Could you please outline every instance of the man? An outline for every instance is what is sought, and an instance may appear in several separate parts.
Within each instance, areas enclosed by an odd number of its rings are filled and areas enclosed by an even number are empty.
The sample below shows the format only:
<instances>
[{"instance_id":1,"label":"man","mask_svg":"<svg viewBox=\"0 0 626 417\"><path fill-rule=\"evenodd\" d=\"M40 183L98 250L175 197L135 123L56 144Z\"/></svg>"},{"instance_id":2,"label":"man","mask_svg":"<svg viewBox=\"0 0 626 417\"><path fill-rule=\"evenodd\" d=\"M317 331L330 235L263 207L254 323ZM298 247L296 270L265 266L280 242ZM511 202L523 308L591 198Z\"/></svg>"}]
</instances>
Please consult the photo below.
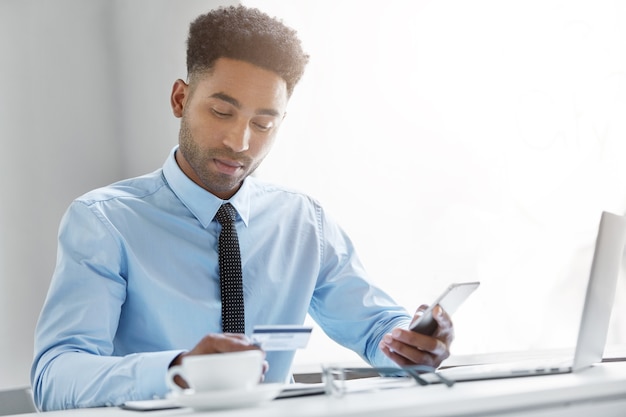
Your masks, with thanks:
<instances>
[{"instance_id":1,"label":"man","mask_svg":"<svg viewBox=\"0 0 626 417\"><path fill-rule=\"evenodd\" d=\"M122 404L126 401L161 397L166 394L165 374L169 366L180 363L183 356L258 349L247 336L256 324L302 324L308 312L336 342L352 349L373 365L422 364L437 366L447 357L454 332L448 316L437 307L438 331L430 338L407 330L411 316L385 293L369 283L348 237L313 198L249 177L268 154L286 112L289 98L308 60L294 31L255 9L240 7L220 8L196 19L190 27L187 55L188 81L175 81L170 100L174 115L181 119L179 146L174 148L162 168L150 174L93 191L73 201L60 224L58 262L36 331L35 356L31 377L36 405L43 410ZM222 326L233 318L222 312L218 242L222 226L215 216L225 204L234 209L241 261L245 323L241 333L224 332ZM294 352L267 352L265 382L287 382Z\"/></svg>"}]
</instances>

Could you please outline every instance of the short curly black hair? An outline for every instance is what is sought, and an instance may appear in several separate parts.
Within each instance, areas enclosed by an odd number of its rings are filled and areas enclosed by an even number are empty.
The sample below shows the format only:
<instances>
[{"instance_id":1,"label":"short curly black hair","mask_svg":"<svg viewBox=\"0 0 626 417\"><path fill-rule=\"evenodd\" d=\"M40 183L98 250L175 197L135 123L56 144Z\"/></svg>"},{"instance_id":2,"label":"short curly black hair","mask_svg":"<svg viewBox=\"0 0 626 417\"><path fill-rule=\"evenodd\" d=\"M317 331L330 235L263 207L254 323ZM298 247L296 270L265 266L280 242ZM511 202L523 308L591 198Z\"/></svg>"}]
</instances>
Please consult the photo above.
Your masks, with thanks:
<instances>
[{"instance_id":1,"label":"short curly black hair","mask_svg":"<svg viewBox=\"0 0 626 417\"><path fill-rule=\"evenodd\" d=\"M189 77L209 71L213 68L216 60L222 57L241 60L274 72L286 81L288 97L292 94L293 90L303 73L309 57L303 50L296 31L257 9L240 6L221 7L199 16L190 24L189 35L187 41L187 69Z\"/></svg>"}]
</instances>

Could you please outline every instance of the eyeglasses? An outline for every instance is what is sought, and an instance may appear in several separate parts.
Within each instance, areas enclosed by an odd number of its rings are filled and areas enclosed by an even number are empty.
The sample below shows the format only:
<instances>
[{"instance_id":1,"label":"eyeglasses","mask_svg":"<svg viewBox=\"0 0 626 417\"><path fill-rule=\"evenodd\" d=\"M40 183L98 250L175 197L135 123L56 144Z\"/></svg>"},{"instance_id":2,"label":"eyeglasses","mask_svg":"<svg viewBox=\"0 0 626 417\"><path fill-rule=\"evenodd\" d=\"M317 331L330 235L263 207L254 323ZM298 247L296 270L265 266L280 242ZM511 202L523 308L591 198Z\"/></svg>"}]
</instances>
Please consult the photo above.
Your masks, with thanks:
<instances>
[{"instance_id":1,"label":"eyeglasses","mask_svg":"<svg viewBox=\"0 0 626 417\"><path fill-rule=\"evenodd\" d=\"M400 367L345 367L337 365L322 365L322 378L326 394L334 396L342 396L349 392L386 389L413 386L417 384L423 386L435 383L442 383L449 387L455 385L453 381L436 372L436 368L424 365L416 365ZM380 377L375 379L370 377Z\"/></svg>"}]
</instances>

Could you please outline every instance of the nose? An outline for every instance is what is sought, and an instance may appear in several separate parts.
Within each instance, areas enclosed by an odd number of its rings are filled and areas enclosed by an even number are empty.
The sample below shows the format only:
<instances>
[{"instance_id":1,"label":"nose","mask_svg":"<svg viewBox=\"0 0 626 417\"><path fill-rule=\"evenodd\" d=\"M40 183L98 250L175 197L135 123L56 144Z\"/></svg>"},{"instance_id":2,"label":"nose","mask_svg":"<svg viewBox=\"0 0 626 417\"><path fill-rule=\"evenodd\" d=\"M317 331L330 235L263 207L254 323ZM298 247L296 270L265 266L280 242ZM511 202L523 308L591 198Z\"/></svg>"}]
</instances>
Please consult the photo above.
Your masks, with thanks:
<instances>
[{"instance_id":1,"label":"nose","mask_svg":"<svg viewBox=\"0 0 626 417\"><path fill-rule=\"evenodd\" d=\"M250 128L247 124L243 124L238 125L231 130L224 140L224 145L226 146L235 152L243 152L249 149L249 145L251 133Z\"/></svg>"}]
</instances>

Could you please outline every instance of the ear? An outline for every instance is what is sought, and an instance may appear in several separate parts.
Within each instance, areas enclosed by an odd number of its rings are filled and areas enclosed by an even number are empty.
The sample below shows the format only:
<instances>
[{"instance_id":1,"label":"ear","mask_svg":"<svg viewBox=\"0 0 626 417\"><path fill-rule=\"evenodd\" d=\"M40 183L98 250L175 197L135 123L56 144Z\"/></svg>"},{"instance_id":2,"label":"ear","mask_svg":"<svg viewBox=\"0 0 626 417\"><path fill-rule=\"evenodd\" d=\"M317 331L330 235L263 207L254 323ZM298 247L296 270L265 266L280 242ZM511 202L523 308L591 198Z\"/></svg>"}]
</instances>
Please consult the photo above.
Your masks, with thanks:
<instances>
[{"instance_id":1,"label":"ear","mask_svg":"<svg viewBox=\"0 0 626 417\"><path fill-rule=\"evenodd\" d=\"M189 85L182 80L177 78L172 88L171 98L170 98L172 110L175 117L181 118L183 114L185 104L188 97L187 96L189 89Z\"/></svg>"}]
</instances>

